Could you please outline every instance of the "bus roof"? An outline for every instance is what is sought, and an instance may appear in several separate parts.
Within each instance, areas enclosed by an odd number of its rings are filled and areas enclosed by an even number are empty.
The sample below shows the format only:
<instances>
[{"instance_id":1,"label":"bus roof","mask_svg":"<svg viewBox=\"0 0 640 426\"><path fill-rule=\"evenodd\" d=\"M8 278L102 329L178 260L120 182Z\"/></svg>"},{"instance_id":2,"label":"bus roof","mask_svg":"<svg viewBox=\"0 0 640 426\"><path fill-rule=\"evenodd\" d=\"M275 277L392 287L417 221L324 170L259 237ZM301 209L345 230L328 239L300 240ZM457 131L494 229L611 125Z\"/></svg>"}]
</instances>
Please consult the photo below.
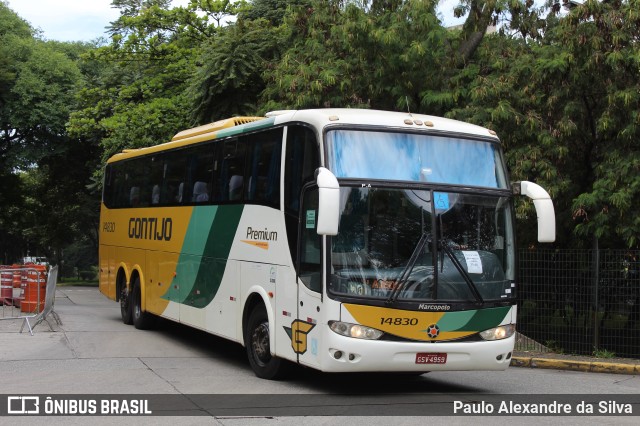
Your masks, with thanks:
<instances>
[{"instance_id":1,"label":"bus roof","mask_svg":"<svg viewBox=\"0 0 640 426\"><path fill-rule=\"evenodd\" d=\"M330 124L346 124L363 125L393 128L433 131L438 131L465 134L482 137L488 137L497 139L496 133L486 128L468 123L436 116L410 113L363 109L333 108L335 109L320 109L276 111L266 114L276 118L275 124L291 121L300 121L310 123L322 128Z\"/></svg>"},{"instance_id":2,"label":"bus roof","mask_svg":"<svg viewBox=\"0 0 640 426\"><path fill-rule=\"evenodd\" d=\"M417 131L455 133L479 137L487 137L497 139L495 132L483 127L451 119L427 115L364 109L332 108L328 109L290 110L275 111L267 113L265 117L233 117L182 131L176 134L171 141L150 147L135 149L126 149L110 158L108 163L189 145L208 140L235 135L288 122L305 122L313 125L320 129L326 126L336 124L369 126Z\"/></svg>"}]
</instances>

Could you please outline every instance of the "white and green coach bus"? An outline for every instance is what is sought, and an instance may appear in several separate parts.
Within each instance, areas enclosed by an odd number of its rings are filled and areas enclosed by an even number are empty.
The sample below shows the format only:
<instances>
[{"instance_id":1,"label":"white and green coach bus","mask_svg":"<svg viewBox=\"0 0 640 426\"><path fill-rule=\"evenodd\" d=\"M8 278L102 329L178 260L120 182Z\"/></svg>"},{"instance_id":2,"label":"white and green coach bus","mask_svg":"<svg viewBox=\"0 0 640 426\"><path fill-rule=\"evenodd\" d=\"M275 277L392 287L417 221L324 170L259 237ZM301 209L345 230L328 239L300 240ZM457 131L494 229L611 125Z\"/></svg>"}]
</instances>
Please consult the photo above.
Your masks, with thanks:
<instances>
[{"instance_id":1,"label":"white and green coach bus","mask_svg":"<svg viewBox=\"0 0 640 426\"><path fill-rule=\"evenodd\" d=\"M552 202L544 189L530 182L509 183L497 134L485 128L444 118L406 113L351 109L322 109L272 112L263 117L235 117L178 133L170 142L147 148L125 151L110 158L106 166L100 233L100 291L119 303L123 322L147 329L154 317L163 317L244 344L252 367L259 378L278 378L290 362L328 372L423 372L439 370L503 370L509 365L515 339L517 281L513 197L520 194L533 198L538 217L538 240L554 241L555 222Z\"/></svg>"}]
</instances>

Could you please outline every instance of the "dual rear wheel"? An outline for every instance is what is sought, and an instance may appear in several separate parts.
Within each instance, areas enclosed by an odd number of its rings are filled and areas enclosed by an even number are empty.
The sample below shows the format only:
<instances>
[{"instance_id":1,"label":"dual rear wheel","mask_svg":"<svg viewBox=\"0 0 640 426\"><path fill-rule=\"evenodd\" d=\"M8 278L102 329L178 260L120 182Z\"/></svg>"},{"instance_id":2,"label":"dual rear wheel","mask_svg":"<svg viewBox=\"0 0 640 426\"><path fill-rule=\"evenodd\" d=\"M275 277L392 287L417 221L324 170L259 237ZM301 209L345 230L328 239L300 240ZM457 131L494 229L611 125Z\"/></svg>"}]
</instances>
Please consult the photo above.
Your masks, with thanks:
<instances>
[{"instance_id":1,"label":"dual rear wheel","mask_svg":"<svg viewBox=\"0 0 640 426\"><path fill-rule=\"evenodd\" d=\"M127 288L126 284L122 284L120 296L121 316L124 324L133 325L138 329L147 329L152 327L155 320L155 317L151 314L142 310L141 303L141 293L139 277L136 276L131 285L131 290Z\"/></svg>"}]
</instances>

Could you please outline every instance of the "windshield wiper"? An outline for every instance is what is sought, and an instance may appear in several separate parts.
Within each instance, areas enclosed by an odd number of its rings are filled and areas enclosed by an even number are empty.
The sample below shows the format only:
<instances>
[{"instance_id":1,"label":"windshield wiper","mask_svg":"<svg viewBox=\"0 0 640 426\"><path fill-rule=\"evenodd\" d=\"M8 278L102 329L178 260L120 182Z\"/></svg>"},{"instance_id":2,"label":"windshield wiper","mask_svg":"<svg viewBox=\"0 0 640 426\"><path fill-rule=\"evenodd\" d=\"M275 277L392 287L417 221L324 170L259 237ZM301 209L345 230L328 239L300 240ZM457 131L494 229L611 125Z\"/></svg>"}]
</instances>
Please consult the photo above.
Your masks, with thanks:
<instances>
[{"instance_id":1,"label":"windshield wiper","mask_svg":"<svg viewBox=\"0 0 640 426\"><path fill-rule=\"evenodd\" d=\"M405 267L399 276L393 289L389 297L387 298L386 303L390 304L396 301L399 295L408 282L412 271L425 245L430 239L430 234L425 231L422 235L415 248Z\"/></svg>"},{"instance_id":2,"label":"windshield wiper","mask_svg":"<svg viewBox=\"0 0 640 426\"><path fill-rule=\"evenodd\" d=\"M447 254L454 266L458 271L463 278L478 303L483 303L483 299L478 290L467 271L464 268L459 261L455 256L453 252L447 243L444 239L440 239L439 244L439 248Z\"/></svg>"}]
</instances>

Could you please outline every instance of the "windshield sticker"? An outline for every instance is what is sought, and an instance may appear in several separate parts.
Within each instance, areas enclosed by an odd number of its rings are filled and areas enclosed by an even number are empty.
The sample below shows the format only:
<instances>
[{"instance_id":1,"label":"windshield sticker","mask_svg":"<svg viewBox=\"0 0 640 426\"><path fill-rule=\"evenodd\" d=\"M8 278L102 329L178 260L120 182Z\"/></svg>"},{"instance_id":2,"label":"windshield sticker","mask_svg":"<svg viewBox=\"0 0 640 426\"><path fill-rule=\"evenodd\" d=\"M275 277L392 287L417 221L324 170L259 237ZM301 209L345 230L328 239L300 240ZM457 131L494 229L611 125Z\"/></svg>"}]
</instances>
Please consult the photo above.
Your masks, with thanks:
<instances>
[{"instance_id":1,"label":"windshield sticker","mask_svg":"<svg viewBox=\"0 0 640 426\"><path fill-rule=\"evenodd\" d=\"M316 220L316 211L314 210L307 210L306 213L306 229L313 229L315 228Z\"/></svg>"},{"instance_id":2,"label":"windshield sticker","mask_svg":"<svg viewBox=\"0 0 640 426\"><path fill-rule=\"evenodd\" d=\"M397 285L397 281L393 280L385 280L381 279L379 280L375 279L377 280L366 280L367 284L373 289L380 289L393 290L395 289Z\"/></svg>"},{"instance_id":3,"label":"windshield sticker","mask_svg":"<svg viewBox=\"0 0 640 426\"><path fill-rule=\"evenodd\" d=\"M479 274L483 274L482 263L479 253L476 251L462 251L465 258L468 273Z\"/></svg>"},{"instance_id":4,"label":"windshield sticker","mask_svg":"<svg viewBox=\"0 0 640 426\"><path fill-rule=\"evenodd\" d=\"M447 210L450 208L449 197L447 193L443 193L435 192L434 195L435 207L439 210Z\"/></svg>"}]
</instances>

